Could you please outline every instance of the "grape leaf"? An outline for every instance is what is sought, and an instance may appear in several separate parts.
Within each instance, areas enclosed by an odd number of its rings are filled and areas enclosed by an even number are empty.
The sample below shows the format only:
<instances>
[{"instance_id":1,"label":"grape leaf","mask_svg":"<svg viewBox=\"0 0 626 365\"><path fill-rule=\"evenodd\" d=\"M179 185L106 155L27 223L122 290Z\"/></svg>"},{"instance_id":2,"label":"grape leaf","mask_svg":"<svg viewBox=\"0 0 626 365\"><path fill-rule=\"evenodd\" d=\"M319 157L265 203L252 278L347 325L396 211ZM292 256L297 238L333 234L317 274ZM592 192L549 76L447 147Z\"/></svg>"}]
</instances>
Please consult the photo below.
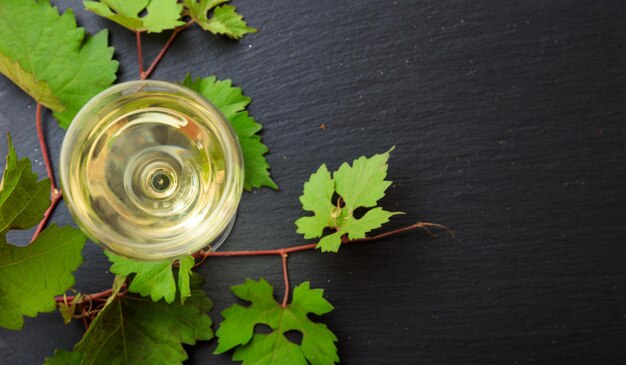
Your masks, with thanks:
<instances>
[{"instance_id":1,"label":"grape leaf","mask_svg":"<svg viewBox=\"0 0 626 365\"><path fill-rule=\"evenodd\" d=\"M62 317L65 325L69 324L73 318L76 309L77 303L82 299L82 295L83 294L79 293L74 296L74 299L69 302L61 302L57 304L60 313Z\"/></svg>"},{"instance_id":2,"label":"grape leaf","mask_svg":"<svg viewBox=\"0 0 626 365\"><path fill-rule=\"evenodd\" d=\"M0 53L0 72L13 82L20 87L35 100L53 110L63 110L64 106L60 99L54 95L47 82L35 80L35 75L23 69L19 63L19 62L14 61L4 54Z\"/></svg>"},{"instance_id":3,"label":"grape leaf","mask_svg":"<svg viewBox=\"0 0 626 365\"><path fill-rule=\"evenodd\" d=\"M31 162L26 158L18 159L17 155L12 143L10 136L8 136L8 145L9 149L6 159L6 165L0 186L0 247L6 246L6 235L10 229L18 229L25 230L34 226L43 218L43 214L50 204L49 193L50 182L47 178L37 182L37 174L32 172Z\"/></svg>"},{"instance_id":4,"label":"grape leaf","mask_svg":"<svg viewBox=\"0 0 626 365\"><path fill-rule=\"evenodd\" d=\"M163 301L155 302L129 294L117 298L96 317L80 342L76 344L74 351L84 354L83 365L102 364L139 364L164 365L181 364L188 357L182 344L192 345L199 341L213 338L211 318L206 314L212 309L212 303L195 281L192 285L191 297L182 305L178 302L168 304Z\"/></svg>"},{"instance_id":5,"label":"grape leaf","mask_svg":"<svg viewBox=\"0 0 626 365\"><path fill-rule=\"evenodd\" d=\"M95 95L112 84L119 64L112 59L113 49L107 45L108 32L104 30L93 36L86 35L84 29L77 26L73 12L70 8L62 15L46 0L37 1L31 0L13 1L4 1L0 9L0 71L25 91L38 102L54 111L54 116L63 128L67 128L80 108Z\"/></svg>"},{"instance_id":6,"label":"grape leaf","mask_svg":"<svg viewBox=\"0 0 626 365\"><path fill-rule=\"evenodd\" d=\"M178 280L178 285L181 301L183 305L186 299L191 296L190 278L192 274L192 270L195 264L195 259L191 256L186 256L179 259Z\"/></svg>"},{"instance_id":7,"label":"grape leaf","mask_svg":"<svg viewBox=\"0 0 626 365\"><path fill-rule=\"evenodd\" d=\"M198 2L198 0L185 0L184 2L189 9L189 13L193 20L201 26L205 30L217 35L224 35L233 39L240 39L247 34L257 32L257 29L248 26L241 15L236 12L236 6L227 5L217 6L230 0L202 0ZM208 12L213 9L212 17L208 18Z\"/></svg>"},{"instance_id":8,"label":"grape leaf","mask_svg":"<svg viewBox=\"0 0 626 365\"><path fill-rule=\"evenodd\" d=\"M81 365L83 356L82 354L75 352L71 352L63 350L56 350L54 356L45 359L44 365Z\"/></svg>"},{"instance_id":9,"label":"grape leaf","mask_svg":"<svg viewBox=\"0 0 626 365\"><path fill-rule=\"evenodd\" d=\"M32 172L30 161L26 158L19 160L9 137L9 152L7 156L7 163L0 186L0 326L11 329L20 329L23 325L23 316L35 317L39 312L50 312L56 308L54 296L65 292L74 282L74 278L71 274L80 264L82 260L80 253L86 239L81 232L70 227L60 228L53 225L41 232L37 239L25 247L19 247L9 244L6 239L6 235L10 229L27 230L38 223L49 204L49 179L37 182L37 175Z\"/></svg>"},{"instance_id":10,"label":"grape leaf","mask_svg":"<svg viewBox=\"0 0 626 365\"><path fill-rule=\"evenodd\" d=\"M219 5L231 1L229 0L183 0L184 5L188 10L189 14L194 21L199 22L204 22L208 21L208 12L212 9Z\"/></svg>"},{"instance_id":11,"label":"grape leaf","mask_svg":"<svg viewBox=\"0 0 626 365\"><path fill-rule=\"evenodd\" d=\"M253 188L268 187L274 189L278 188L270 176L268 163L264 155L270 150L261 142L261 138L258 134L263 127L253 119L245 109L250 103L251 99L243 94L240 88L233 87L231 80L219 80L214 76L192 79L189 73L181 84L199 93L213 103L231 123L241 145L245 167L245 177L244 188L249 191Z\"/></svg>"},{"instance_id":12,"label":"grape leaf","mask_svg":"<svg viewBox=\"0 0 626 365\"><path fill-rule=\"evenodd\" d=\"M273 287L263 279L256 281L247 279L244 284L231 288L236 296L252 304L246 307L236 304L228 308L221 313L224 319L217 332L218 345L214 353L219 354L234 348L233 360L241 361L245 364L265 364L270 365L287 364L294 365L310 363L314 365L333 364L339 361L336 345L337 337L323 324L317 323L308 318L308 314L323 315L333 310L332 305L323 298L323 289L310 289L310 282L304 282L294 289L292 303L283 308L273 297ZM303 335L300 346L292 342L284 335L289 331L298 331ZM254 327L260 323L269 326L273 331L268 334L254 333Z\"/></svg>"},{"instance_id":13,"label":"grape leaf","mask_svg":"<svg viewBox=\"0 0 626 365\"><path fill-rule=\"evenodd\" d=\"M178 3L177 0L101 0L99 1L83 1L86 10L90 11L117 23L132 31L145 31L153 33L159 33L165 30L172 29L185 24L181 19L183 9L183 5ZM147 13L143 16L139 16L143 11Z\"/></svg>"},{"instance_id":14,"label":"grape leaf","mask_svg":"<svg viewBox=\"0 0 626 365\"><path fill-rule=\"evenodd\" d=\"M105 252L109 259L113 264L110 270L113 274L127 276L135 273L135 275L128 289L130 292L137 293L143 296L150 296L154 302L164 299L167 303L171 303L175 300L176 294L176 282L174 276L174 269L173 265L176 260L153 261L139 261L126 258L116 255L110 252ZM178 278L180 297L183 302L187 297L191 296L189 278L192 272L194 261L193 257L188 256L180 259L178 271Z\"/></svg>"},{"instance_id":15,"label":"grape leaf","mask_svg":"<svg viewBox=\"0 0 626 365\"><path fill-rule=\"evenodd\" d=\"M304 190L300 200L305 211L313 212L314 216L305 216L296 220L297 232L303 234L305 238L317 238L322 237L317 246L324 252L337 252L345 235L351 240L363 238L370 231L381 227L384 223L388 222L391 216L404 213L386 211L380 207L376 207L377 203L384 195L391 182L385 180L387 173L387 161L391 150L383 154L378 154L369 158L361 157L353 161L352 167L346 163L342 164L338 170L334 172L332 178L326 166L322 165L310 178L304 185ZM372 208L359 218L355 217L355 211L360 208ZM335 229L334 233L322 236L325 228ZM341 199L334 203L332 197L336 193Z\"/></svg>"},{"instance_id":16,"label":"grape leaf","mask_svg":"<svg viewBox=\"0 0 626 365\"><path fill-rule=\"evenodd\" d=\"M86 238L81 231L68 227L61 228L53 225L44 230L32 243L25 247L4 246L0 248L0 309L0 326L10 329L20 329L23 325L23 316L35 317L39 312L50 312L55 310L56 306L54 296L61 294L74 284L74 278L71 272L77 269L82 261L81 252L85 242Z\"/></svg>"},{"instance_id":17,"label":"grape leaf","mask_svg":"<svg viewBox=\"0 0 626 365\"><path fill-rule=\"evenodd\" d=\"M308 182L304 183L304 192L300 199L304 210L315 212L314 216L300 218L297 223L302 229L305 238L315 238L321 236L325 228L333 226L332 213L335 207L332 203L335 185L330 173L325 164L322 164L316 173L312 174Z\"/></svg>"}]
</instances>

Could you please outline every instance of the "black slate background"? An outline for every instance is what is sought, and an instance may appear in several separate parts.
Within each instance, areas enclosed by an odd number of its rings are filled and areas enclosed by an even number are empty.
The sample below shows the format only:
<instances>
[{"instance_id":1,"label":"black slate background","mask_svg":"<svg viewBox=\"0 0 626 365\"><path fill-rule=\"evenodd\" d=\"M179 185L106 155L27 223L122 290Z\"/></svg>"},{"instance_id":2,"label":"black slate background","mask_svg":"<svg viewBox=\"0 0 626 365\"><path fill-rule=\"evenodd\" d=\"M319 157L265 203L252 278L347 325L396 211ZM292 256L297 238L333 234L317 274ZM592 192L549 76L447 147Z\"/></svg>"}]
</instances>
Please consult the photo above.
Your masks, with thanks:
<instances>
[{"instance_id":1,"label":"black slate background","mask_svg":"<svg viewBox=\"0 0 626 365\"><path fill-rule=\"evenodd\" d=\"M322 319L338 335L340 356L344 364L622 364L626 362L626 193L624 189L626 146L626 5L621 1L481 1L425 0L371 1L239 0L234 3L259 32L238 43L220 39L195 29L183 32L152 78L176 81L187 73L230 78L255 100L250 111L264 124L264 142L272 149L268 158L281 191L260 190L244 195L236 228L225 247L232 249L272 248L303 243L292 222L301 214L298 198L304 181L322 162L334 169L343 161L380 152L395 144L388 173L395 183L383 201L384 207L408 212L389 225L396 228L422 219L453 227L458 238L431 238L417 231L378 243L342 248L340 254L294 253L289 260L292 283L310 280L313 286L323 288L336 310ZM79 323L64 327L57 312L29 319L21 332L0 331L0 364L39 364L57 348L70 349L83 333ZM262 275L274 284L278 296L282 290L280 260L273 257L213 259L201 267L206 289L217 304L212 317L234 301L228 287ZM0 78L0 130L11 132L19 155L31 157L40 176L44 174L34 128L34 102L5 78ZM83 11L79 1L55 1L62 8L73 6L80 23L92 32L108 26L121 65L120 80L137 79L134 37L124 29ZM91 243L84 251L85 263L79 270L76 288L91 292L108 288L111 278L105 256ZM230 364L230 354L213 357L214 341L189 349L189 364ZM64 132L47 116L47 137L56 160ZM167 37L156 35L144 40L146 55L151 60ZM53 219L63 225L72 221L63 205ZM0 141L1 155L6 154L6 142Z\"/></svg>"}]
</instances>

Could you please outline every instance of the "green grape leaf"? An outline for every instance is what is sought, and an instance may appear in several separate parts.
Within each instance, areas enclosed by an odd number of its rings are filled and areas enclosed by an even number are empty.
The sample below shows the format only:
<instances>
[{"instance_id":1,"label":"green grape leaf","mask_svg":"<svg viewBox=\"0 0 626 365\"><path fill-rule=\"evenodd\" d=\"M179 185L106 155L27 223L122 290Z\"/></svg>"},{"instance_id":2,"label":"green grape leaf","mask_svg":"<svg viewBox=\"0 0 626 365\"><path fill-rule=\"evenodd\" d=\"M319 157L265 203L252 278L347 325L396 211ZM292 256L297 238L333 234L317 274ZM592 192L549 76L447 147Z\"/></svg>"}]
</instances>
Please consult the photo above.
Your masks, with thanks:
<instances>
[{"instance_id":1,"label":"green grape leaf","mask_svg":"<svg viewBox=\"0 0 626 365\"><path fill-rule=\"evenodd\" d=\"M314 212L315 216L303 217L299 220L299 228L301 228L305 238L313 238L320 237L326 227L332 226L333 222L331 215L335 207L332 203L335 185L330 173L325 164L322 164L316 173L312 174L308 182L304 183L304 192L300 199L304 210Z\"/></svg>"},{"instance_id":2,"label":"green grape leaf","mask_svg":"<svg viewBox=\"0 0 626 365\"><path fill-rule=\"evenodd\" d=\"M31 243L25 247L6 246L0 247L0 313L0 326L14 330L23 327L23 316L35 317L39 312L50 312L56 309L55 295L62 294L75 283L72 272L78 268L82 261L81 251L87 239L81 231L68 227L59 227L52 225L47 228Z\"/></svg>"},{"instance_id":3,"label":"green grape leaf","mask_svg":"<svg viewBox=\"0 0 626 365\"><path fill-rule=\"evenodd\" d=\"M212 302L195 282L190 296L183 305L176 301L170 304L163 301L155 302L130 294L117 298L96 317L80 342L76 344L74 351L84 354L82 365L137 364L164 365L181 364L188 357L182 344L192 345L201 340L210 340L213 336L211 319L207 313L212 309Z\"/></svg>"},{"instance_id":4,"label":"green grape leaf","mask_svg":"<svg viewBox=\"0 0 626 365\"><path fill-rule=\"evenodd\" d=\"M17 155L12 143L10 136L8 136L8 145L9 149L6 159L6 165L0 186L0 247L7 245L6 236L9 230L14 229L26 230L38 224L50 203L49 195L50 183L49 179L44 179L37 182L37 174L33 173L31 163L27 158L18 159Z\"/></svg>"},{"instance_id":5,"label":"green grape leaf","mask_svg":"<svg viewBox=\"0 0 626 365\"><path fill-rule=\"evenodd\" d=\"M71 352L63 350L56 350L54 356L45 359L44 365L81 365L82 363L83 355L79 353L75 352Z\"/></svg>"},{"instance_id":6,"label":"green grape leaf","mask_svg":"<svg viewBox=\"0 0 626 365\"><path fill-rule=\"evenodd\" d=\"M337 252L342 242L342 237L346 234L348 239L352 240L364 238L368 232L378 228L389 221L390 217L404 213L384 211L381 207L376 207L377 203L384 195L391 182L385 180L387 173L387 164L391 150L383 154L378 154L369 158L361 157L353 161L353 164L343 163L338 170L333 173L332 178L325 165L321 166L304 185L304 190L300 200L305 211L313 212L314 216L305 216L296 220L297 232L303 234L306 239L323 237L316 246L324 252ZM359 218L355 217L355 211L360 208L372 208ZM325 228L335 229L334 233L323 236ZM339 196L339 200L334 203L333 198L335 193Z\"/></svg>"},{"instance_id":7,"label":"green grape leaf","mask_svg":"<svg viewBox=\"0 0 626 365\"><path fill-rule=\"evenodd\" d=\"M46 0L4 1L0 9L0 73L4 74L38 102L51 109L62 127L67 128L78 111L87 101L113 83L118 65L112 58L114 50L108 46L108 34L105 29L94 36L86 35L85 30L77 26L74 15L71 9L62 14Z\"/></svg>"},{"instance_id":8,"label":"green grape leaf","mask_svg":"<svg viewBox=\"0 0 626 365\"><path fill-rule=\"evenodd\" d=\"M39 312L50 312L56 308L55 295L63 294L75 281L71 273L82 263L81 252L86 239L81 232L70 227L60 228L53 225L42 231L38 237L26 247L18 247L7 242L6 236L9 230L15 229L24 230L31 228L39 222L49 204L49 179L37 182L37 175L32 172L30 161L26 158L19 160L9 137L9 152L7 156L7 164L0 185L0 309L0 326L14 330L23 327L23 316L35 317Z\"/></svg>"},{"instance_id":9,"label":"green grape leaf","mask_svg":"<svg viewBox=\"0 0 626 365\"><path fill-rule=\"evenodd\" d=\"M217 6L230 1L231 0L183 0L184 5L188 10L190 17L196 22L200 23L208 21L208 12Z\"/></svg>"},{"instance_id":10,"label":"green grape leaf","mask_svg":"<svg viewBox=\"0 0 626 365\"><path fill-rule=\"evenodd\" d=\"M236 12L236 6L226 5L216 6L229 0L185 0L184 2L189 10L189 14L195 22L199 24L203 29L217 35L224 35L233 39L241 39L247 34L254 33L258 30L248 26L241 15ZM212 16L208 17L208 12L213 8Z\"/></svg>"},{"instance_id":11,"label":"green grape leaf","mask_svg":"<svg viewBox=\"0 0 626 365\"><path fill-rule=\"evenodd\" d=\"M191 295L190 278L192 274L192 270L195 264L195 260L193 256L186 256L179 259L178 282L178 286L180 294L181 304L184 304L186 298L190 297Z\"/></svg>"},{"instance_id":12,"label":"green grape leaf","mask_svg":"<svg viewBox=\"0 0 626 365\"><path fill-rule=\"evenodd\" d=\"M323 296L323 289L310 289L310 282L304 282L294 289L292 303L284 307L273 298L273 287L263 279L256 281L248 280L243 284L231 288L236 296L252 304L246 307L236 304L224 310L221 314L224 319L217 332L218 345L214 353L219 354L234 348L233 360L242 361L244 365L255 364L278 365L278 364L303 365L309 363L315 365L336 364L339 360L336 346L337 338L324 324L317 323L308 318L308 314L322 315L332 311L333 307ZM303 335L300 346L292 342L284 335L290 331L298 331ZM254 327L260 323L269 326L273 331L268 334L254 333Z\"/></svg>"},{"instance_id":13,"label":"green grape leaf","mask_svg":"<svg viewBox=\"0 0 626 365\"><path fill-rule=\"evenodd\" d=\"M159 33L165 30L172 29L185 24L181 19L183 9L183 5L178 3L177 0L102 0L98 1L84 1L83 3L86 9L119 24L124 27L132 31L146 31L152 33ZM147 13L143 16L139 16L143 11Z\"/></svg>"},{"instance_id":14,"label":"green grape leaf","mask_svg":"<svg viewBox=\"0 0 626 365\"><path fill-rule=\"evenodd\" d=\"M188 74L181 84L199 93L213 103L231 123L241 145L245 168L245 177L244 186L247 191L264 186L274 189L278 188L274 181L270 178L269 167L265 155L269 150L262 142L258 134L263 127L251 117L245 109L250 104L251 99L243 94L241 88L233 87L231 80L219 80L214 76L194 79Z\"/></svg>"},{"instance_id":15,"label":"green grape leaf","mask_svg":"<svg viewBox=\"0 0 626 365\"><path fill-rule=\"evenodd\" d=\"M345 209L352 211L359 207L374 207L377 203L385 194L386 189L391 185L392 181L385 181L387 173L387 163L390 151L383 154L378 154L368 158L363 156L353 161L352 166L344 162L340 167L333 175L336 185L336 191L342 197L345 204Z\"/></svg>"},{"instance_id":16,"label":"green grape leaf","mask_svg":"<svg viewBox=\"0 0 626 365\"><path fill-rule=\"evenodd\" d=\"M113 264L110 269L113 274L127 276L135 274L128 288L130 292L137 293L143 296L149 296L155 302L163 299L168 303L172 303L175 299L177 290L174 275L174 263L176 260L152 261L139 261L126 258L116 255L110 252L105 252L109 259ZM179 265L178 274L179 291L181 292L181 300L183 301L191 295L189 285L189 278L194 261L193 257L189 256L181 259L182 265Z\"/></svg>"}]
</instances>

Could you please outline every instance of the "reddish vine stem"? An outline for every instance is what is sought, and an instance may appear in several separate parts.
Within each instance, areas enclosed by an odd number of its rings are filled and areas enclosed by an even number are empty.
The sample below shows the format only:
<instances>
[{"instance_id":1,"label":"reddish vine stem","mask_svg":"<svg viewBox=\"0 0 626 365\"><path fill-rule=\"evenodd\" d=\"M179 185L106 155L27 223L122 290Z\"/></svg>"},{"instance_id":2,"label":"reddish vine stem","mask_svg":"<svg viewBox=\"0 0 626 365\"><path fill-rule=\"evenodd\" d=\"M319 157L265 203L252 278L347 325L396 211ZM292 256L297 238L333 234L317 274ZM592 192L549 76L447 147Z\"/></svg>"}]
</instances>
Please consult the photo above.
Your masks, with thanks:
<instances>
[{"instance_id":1,"label":"reddish vine stem","mask_svg":"<svg viewBox=\"0 0 626 365\"><path fill-rule=\"evenodd\" d=\"M179 33L186 29L194 23L194 21L190 19L185 25L175 28L172 33L170 37L161 50L155 58L147 70L143 72L143 67L140 63L140 79L143 80L147 79L152 73L155 69ZM141 52L139 37L138 34L138 52L142 53Z\"/></svg>"},{"instance_id":2,"label":"reddish vine stem","mask_svg":"<svg viewBox=\"0 0 626 365\"><path fill-rule=\"evenodd\" d=\"M313 244L308 244L277 249L263 250L226 251L199 251L193 255L195 259L206 257L226 257L249 256L256 256L279 255L308 250L315 249L318 243L311 243ZM342 244L348 244L360 242L364 242L377 240L408 231L419 229L424 229L429 235L436 236L436 235L429 231L428 228L439 228L445 230L454 237L454 233L446 227L440 224L424 222L417 222L415 224L386 232L373 236L352 240L347 239L346 237L342 238Z\"/></svg>"},{"instance_id":3,"label":"reddish vine stem","mask_svg":"<svg viewBox=\"0 0 626 365\"><path fill-rule=\"evenodd\" d=\"M51 194L54 194L57 189L55 182L53 170L44 136L42 122L42 104L37 103L36 110L36 126L39 142L47 172L49 178L51 183Z\"/></svg>"},{"instance_id":4,"label":"reddish vine stem","mask_svg":"<svg viewBox=\"0 0 626 365\"><path fill-rule=\"evenodd\" d=\"M287 253L282 252L281 256L282 260L282 264L284 283L285 289L282 304L281 304L284 309L287 305L287 303L289 296L290 289L289 286L289 279L288 275L287 258L288 257Z\"/></svg>"},{"instance_id":5,"label":"reddish vine stem","mask_svg":"<svg viewBox=\"0 0 626 365\"><path fill-rule=\"evenodd\" d=\"M44 228L50 218L52 213L62 197L62 192L57 187L55 181L52 164L50 159L46 142L43 130L42 119L42 104L37 102L36 111L36 126L38 138L42 152L44 163L46 167L47 174L50 180L51 201L50 205L44 214L44 217L38 226L31 239L31 241L35 240Z\"/></svg>"},{"instance_id":6,"label":"reddish vine stem","mask_svg":"<svg viewBox=\"0 0 626 365\"><path fill-rule=\"evenodd\" d=\"M108 289L103 291L96 293L86 295L81 297L81 301L93 301L98 299L110 297L113 292L113 289ZM58 303L70 302L74 300L76 296L57 296L54 300ZM126 284L123 284L120 291L117 295L124 295L126 291L121 291L126 288Z\"/></svg>"},{"instance_id":7,"label":"reddish vine stem","mask_svg":"<svg viewBox=\"0 0 626 365\"><path fill-rule=\"evenodd\" d=\"M44 218L40 222L38 226L31 239L31 242L34 241L45 227L51 216L54 210L62 198L62 190L55 190L52 194L51 199L51 203L47 210L46 210L44 214Z\"/></svg>"},{"instance_id":8,"label":"reddish vine stem","mask_svg":"<svg viewBox=\"0 0 626 365\"><path fill-rule=\"evenodd\" d=\"M137 50L138 63L139 73L140 78L143 80L144 69L143 56L141 38L141 32L139 31L135 31L136 36Z\"/></svg>"}]
</instances>

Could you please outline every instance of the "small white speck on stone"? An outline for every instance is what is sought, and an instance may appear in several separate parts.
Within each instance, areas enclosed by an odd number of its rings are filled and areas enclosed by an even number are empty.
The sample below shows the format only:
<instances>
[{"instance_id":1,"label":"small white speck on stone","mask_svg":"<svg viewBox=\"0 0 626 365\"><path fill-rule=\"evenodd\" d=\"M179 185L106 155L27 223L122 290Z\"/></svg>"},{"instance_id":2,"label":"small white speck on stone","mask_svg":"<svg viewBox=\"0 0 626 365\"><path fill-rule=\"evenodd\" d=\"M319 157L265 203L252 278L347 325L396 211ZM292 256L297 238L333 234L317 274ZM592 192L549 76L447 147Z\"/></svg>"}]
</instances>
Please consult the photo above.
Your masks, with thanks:
<instances>
[{"instance_id":1,"label":"small white speck on stone","mask_svg":"<svg viewBox=\"0 0 626 365\"><path fill-rule=\"evenodd\" d=\"M252 45L250 44L249 43L248 48L252 48Z\"/></svg>"}]
</instances>

